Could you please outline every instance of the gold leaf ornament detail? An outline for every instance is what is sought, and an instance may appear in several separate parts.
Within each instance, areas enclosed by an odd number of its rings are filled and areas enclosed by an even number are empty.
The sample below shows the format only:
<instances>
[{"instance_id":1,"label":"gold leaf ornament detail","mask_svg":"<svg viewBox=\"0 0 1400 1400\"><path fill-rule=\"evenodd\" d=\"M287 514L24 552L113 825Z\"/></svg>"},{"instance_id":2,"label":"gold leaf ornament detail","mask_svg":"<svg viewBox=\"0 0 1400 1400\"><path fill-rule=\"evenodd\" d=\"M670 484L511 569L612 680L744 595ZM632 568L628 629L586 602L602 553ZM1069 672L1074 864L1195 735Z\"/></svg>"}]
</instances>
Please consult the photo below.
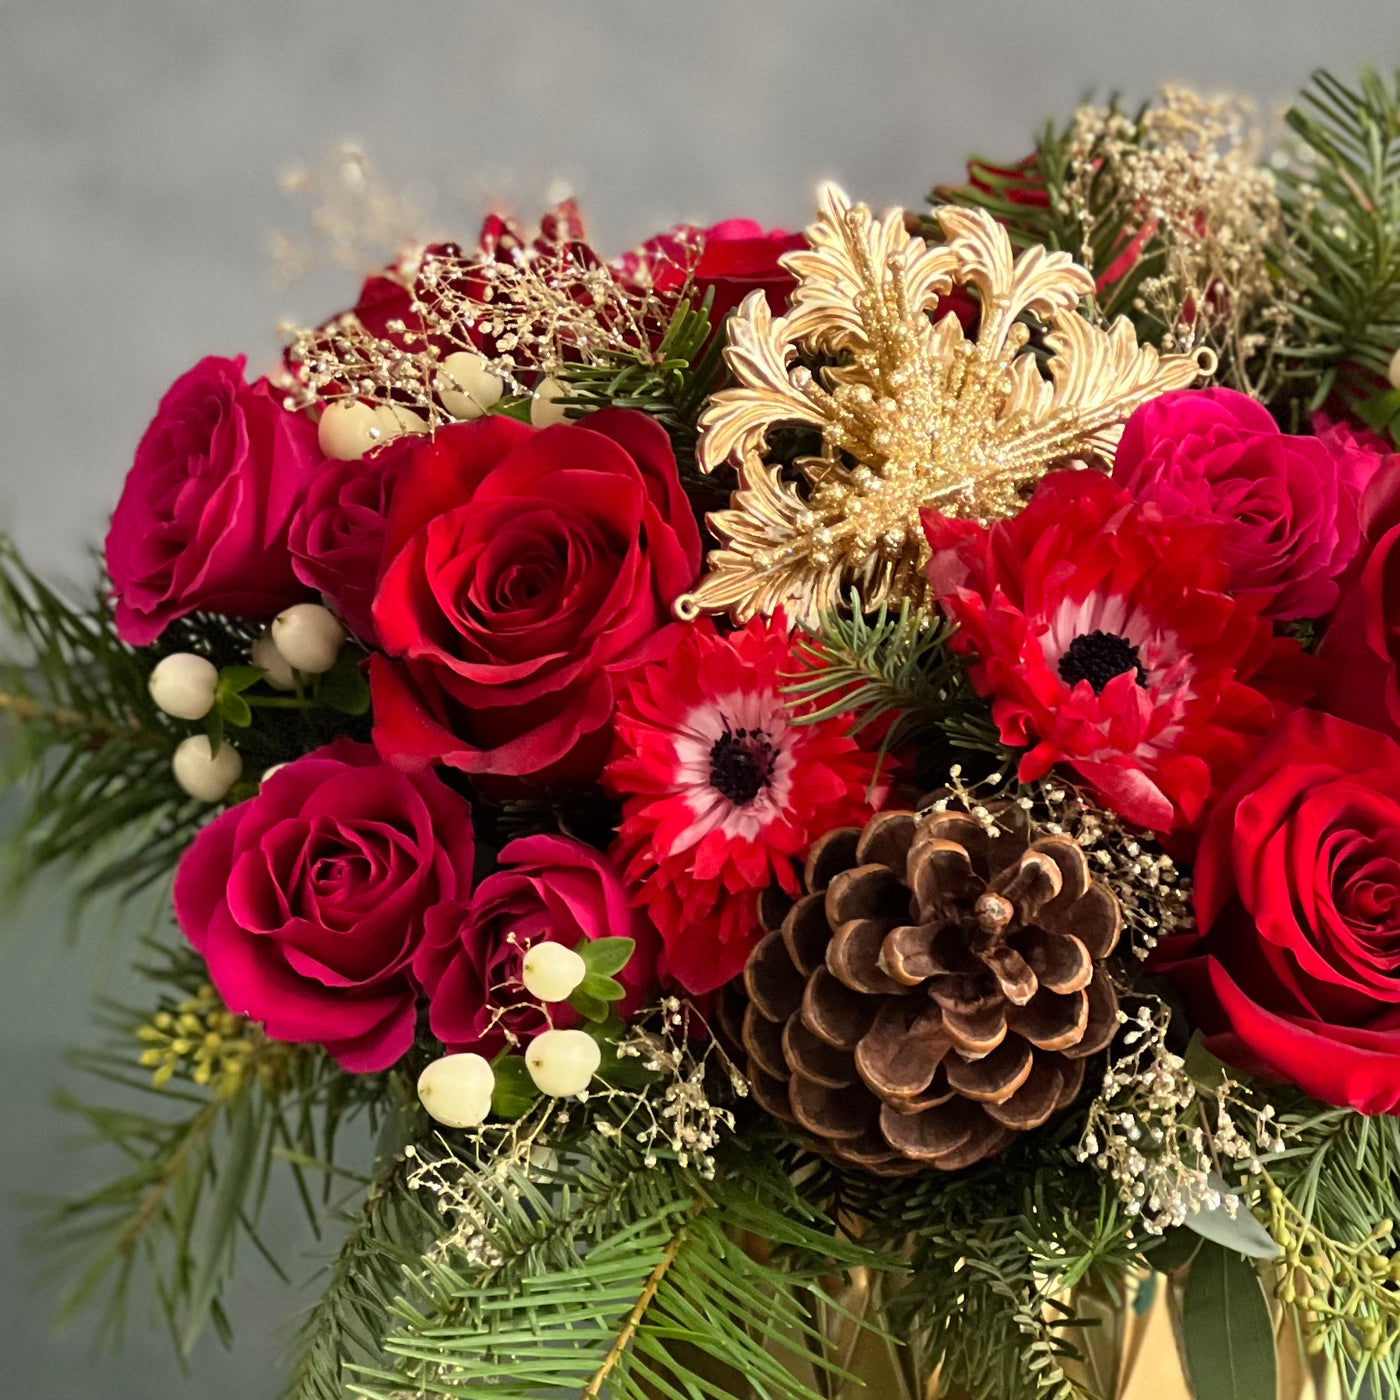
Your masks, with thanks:
<instances>
[{"instance_id":1,"label":"gold leaf ornament detail","mask_svg":"<svg viewBox=\"0 0 1400 1400\"><path fill-rule=\"evenodd\" d=\"M1126 318L1100 328L1077 311L1095 282L1068 254L1031 246L1014 258L1006 231L983 211L942 207L938 217L946 242L932 245L906 231L900 210L877 219L830 184L822 190L819 218L805 233L810 245L781 259L799 281L786 315L773 317L762 292L751 293L729 320L726 357L737 386L716 392L702 415L698 462L706 472L732 461L740 478L729 507L708 517L719 544L697 589L677 601L678 616L727 611L737 622L784 607L793 620L811 625L855 588L866 606L924 596L927 549L919 517L925 507L981 522L1017 513L1040 476L1056 465L1109 466L1125 420L1142 403L1214 370L1214 356L1164 355L1139 343ZM765 459L772 430L781 426L820 434L820 454L798 458L794 469ZM976 339L967 338L956 314L931 315L954 285L972 289L981 307Z\"/></svg>"}]
</instances>

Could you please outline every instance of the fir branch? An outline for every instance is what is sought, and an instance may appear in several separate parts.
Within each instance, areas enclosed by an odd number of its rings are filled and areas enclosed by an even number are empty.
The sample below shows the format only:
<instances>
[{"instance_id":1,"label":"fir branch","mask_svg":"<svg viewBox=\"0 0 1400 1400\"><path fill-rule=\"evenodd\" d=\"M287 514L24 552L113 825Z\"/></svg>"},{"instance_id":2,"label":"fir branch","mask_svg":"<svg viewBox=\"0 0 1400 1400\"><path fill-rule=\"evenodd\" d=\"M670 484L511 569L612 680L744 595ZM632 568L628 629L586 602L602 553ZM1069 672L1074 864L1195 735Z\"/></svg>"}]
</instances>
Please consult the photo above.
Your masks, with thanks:
<instances>
[{"instance_id":1,"label":"fir branch","mask_svg":"<svg viewBox=\"0 0 1400 1400\"><path fill-rule=\"evenodd\" d=\"M67 1093L60 1102L84 1122L93 1140L125 1158L128 1169L85 1197L55 1204L34 1234L53 1272L80 1271L61 1302L61 1316L70 1319L106 1293L98 1334L99 1343L115 1343L121 1336L134 1277L146 1274L182 1354L188 1356L207 1325L228 1331L220 1300L244 1240L278 1268L257 1227L272 1166L285 1155L314 1228L319 1213L306 1179L307 1163L332 1176L338 1129L346 1114L373 1109L385 1090L378 1076L347 1076L318 1049L275 1043L213 1002L200 961L190 950L156 950L143 971L163 988L157 1013L117 1007L108 1013L113 1039L105 1049L75 1057L76 1066L102 1083L101 1099L86 1103ZM226 1041L229 1056L215 1061L193 1057L216 1040Z\"/></svg>"},{"instance_id":2,"label":"fir branch","mask_svg":"<svg viewBox=\"0 0 1400 1400\"><path fill-rule=\"evenodd\" d=\"M1387 428L1400 443L1400 392L1383 388L1389 361L1400 341L1400 69L1385 78L1368 69L1351 88L1320 69L1285 118L1300 144L1298 158L1279 173L1288 242L1277 251L1283 275L1300 293L1286 348L1288 369L1307 411L1320 407L1335 393L1379 430Z\"/></svg>"}]
</instances>

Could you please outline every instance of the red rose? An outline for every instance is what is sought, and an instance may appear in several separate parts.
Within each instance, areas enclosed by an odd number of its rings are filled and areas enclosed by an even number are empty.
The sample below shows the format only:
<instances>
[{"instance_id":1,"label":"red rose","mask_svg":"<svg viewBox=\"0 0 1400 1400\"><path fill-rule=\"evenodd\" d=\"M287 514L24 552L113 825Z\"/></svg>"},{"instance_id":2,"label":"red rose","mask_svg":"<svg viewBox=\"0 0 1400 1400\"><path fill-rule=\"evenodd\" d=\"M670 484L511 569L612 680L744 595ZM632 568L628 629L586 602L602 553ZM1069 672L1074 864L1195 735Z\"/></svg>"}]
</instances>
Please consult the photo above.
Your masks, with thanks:
<instances>
[{"instance_id":1,"label":"red rose","mask_svg":"<svg viewBox=\"0 0 1400 1400\"><path fill-rule=\"evenodd\" d=\"M305 595L293 572L286 541L290 519L321 459L315 426L307 417L287 411L266 379L249 386L243 380L244 359L205 358L179 378L167 392L138 447L106 539L106 562L116 599L115 618L119 635L134 646L151 644L172 620L199 609L247 617L268 617Z\"/></svg>"},{"instance_id":2,"label":"red rose","mask_svg":"<svg viewBox=\"0 0 1400 1400\"><path fill-rule=\"evenodd\" d=\"M1324 616L1338 601L1338 580L1352 560L1360 540L1358 510L1361 493L1382 459L1337 434L1321 437L1284 435L1263 405L1243 394L1224 388L1170 392L1142 406L1129 418L1115 456L1113 477L1139 500L1155 502L1165 514L1216 523L1222 531L1221 556L1230 569L1228 588L1235 592L1261 592L1271 596L1263 615L1283 619Z\"/></svg>"},{"instance_id":3,"label":"red rose","mask_svg":"<svg viewBox=\"0 0 1400 1400\"><path fill-rule=\"evenodd\" d=\"M320 590L353 633L370 646L376 643L372 606L394 484L418 445L409 434L360 459L328 462L315 479L290 525L289 544L296 576L309 587Z\"/></svg>"},{"instance_id":4,"label":"red rose","mask_svg":"<svg viewBox=\"0 0 1400 1400\"><path fill-rule=\"evenodd\" d=\"M583 843L563 836L537 835L512 841L499 854L501 869L482 880L469 903L443 904L427 914L428 935L415 957L415 968L428 996L431 1032L453 1051L469 1050L491 1057L513 1036L522 1042L547 1029L576 1027L583 1019L564 1002L545 1007L525 990L520 970L526 951L540 941L556 942L572 948L584 942L612 936L633 937L637 947L618 977L629 993L618 1006L624 1019L634 1013L654 988L656 934L640 911L631 909L626 891L610 859Z\"/></svg>"},{"instance_id":5,"label":"red rose","mask_svg":"<svg viewBox=\"0 0 1400 1400\"><path fill-rule=\"evenodd\" d=\"M1331 713L1400 738L1400 454L1386 457L1363 497L1361 512L1366 543L1359 557L1361 567L1347 585L1323 638L1318 654L1326 666L1320 704Z\"/></svg>"},{"instance_id":6,"label":"red rose","mask_svg":"<svg viewBox=\"0 0 1400 1400\"><path fill-rule=\"evenodd\" d=\"M396 661L377 656L370 663L377 744L384 755L407 769L440 762L470 773L573 780L596 776L608 750L616 694L638 667L664 653L675 635L671 604L694 581L700 562L699 534L664 430L640 413L605 409L580 422L538 431L501 415L449 427L419 445L396 490L374 616L383 647Z\"/></svg>"},{"instance_id":7,"label":"red rose","mask_svg":"<svg viewBox=\"0 0 1400 1400\"><path fill-rule=\"evenodd\" d=\"M417 987L409 969L429 908L468 893L473 859L472 817L467 803L431 774L410 775L379 761L371 747L342 740L293 762L266 781L257 796L231 808L202 830L181 860L174 887L175 913L186 935L207 961L211 980L231 1010L262 1022L271 1038L320 1044L349 1072L384 1070L407 1052L414 1039Z\"/></svg>"},{"instance_id":8,"label":"red rose","mask_svg":"<svg viewBox=\"0 0 1400 1400\"><path fill-rule=\"evenodd\" d=\"M1233 1064L1294 1082L1311 1096L1369 1113L1400 1111L1400 746L1373 732L1313 711L1297 711L1285 720L1215 810L1206 827L1195 866L1196 906L1202 932L1165 941L1157 957L1180 980L1207 1033L1206 1047Z\"/></svg>"}]
</instances>

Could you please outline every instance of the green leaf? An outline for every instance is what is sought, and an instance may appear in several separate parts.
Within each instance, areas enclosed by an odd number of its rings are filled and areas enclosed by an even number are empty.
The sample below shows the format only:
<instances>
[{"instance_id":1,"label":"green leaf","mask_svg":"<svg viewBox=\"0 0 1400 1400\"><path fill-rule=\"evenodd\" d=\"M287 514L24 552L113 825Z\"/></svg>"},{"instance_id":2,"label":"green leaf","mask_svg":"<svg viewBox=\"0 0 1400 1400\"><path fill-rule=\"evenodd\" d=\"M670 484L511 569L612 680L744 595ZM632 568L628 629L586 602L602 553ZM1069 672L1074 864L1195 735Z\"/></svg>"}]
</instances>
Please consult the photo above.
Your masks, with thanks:
<instances>
[{"instance_id":1,"label":"green leaf","mask_svg":"<svg viewBox=\"0 0 1400 1400\"><path fill-rule=\"evenodd\" d=\"M263 667L249 665L230 665L222 668L219 673L218 688L220 695L239 693L250 688L264 678L267 673Z\"/></svg>"},{"instance_id":2,"label":"green leaf","mask_svg":"<svg viewBox=\"0 0 1400 1400\"><path fill-rule=\"evenodd\" d=\"M241 728L248 728L252 722L252 711L246 699L240 694L232 691L228 692L220 692L217 697L216 707L226 724Z\"/></svg>"},{"instance_id":3,"label":"green leaf","mask_svg":"<svg viewBox=\"0 0 1400 1400\"><path fill-rule=\"evenodd\" d=\"M574 949L582 958L589 974L609 976L625 967L635 948L635 940L627 937L608 937L589 941L581 941Z\"/></svg>"},{"instance_id":4,"label":"green leaf","mask_svg":"<svg viewBox=\"0 0 1400 1400\"><path fill-rule=\"evenodd\" d=\"M1202 1237L1193 1231L1177 1226L1165 1231L1159 1242L1148 1251L1146 1256L1153 1269L1163 1274L1172 1274L1189 1265L1201 1247Z\"/></svg>"},{"instance_id":5,"label":"green leaf","mask_svg":"<svg viewBox=\"0 0 1400 1400\"><path fill-rule=\"evenodd\" d=\"M493 415L508 417L522 422L529 423L531 406L532 401L530 396L502 398L487 412Z\"/></svg>"},{"instance_id":6,"label":"green leaf","mask_svg":"<svg viewBox=\"0 0 1400 1400\"><path fill-rule=\"evenodd\" d=\"M326 707L351 716L359 716L367 713L370 706L370 695L368 683L352 651L344 651L331 671L322 676L316 695L317 700Z\"/></svg>"},{"instance_id":7,"label":"green leaf","mask_svg":"<svg viewBox=\"0 0 1400 1400\"><path fill-rule=\"evenodd\" d=\"M598 1023L608 1020L610 1009L609 1000L594 995L581 986L570 995L568 1004L588 1021ZM602 979L610 982L612 979Z\"/></svg>"},{"instance_id":8,"label":"green leaf","mask_svg":"<svg viewBox=\"0 0 1400 1400\"><path fill-rule=\"evenodd\" d=\"M221 706L216 705L210 712L205 721L205 727L209 740L211 752L217 754L224 740L225 718Z\"/></svg>"},{"instance_id":9,"label":"green leaf","mask_svg":"<svg viewBox=\"0 0 1400 1400\"><path fill-rule=\"evenodd\" d=\"M1273 1328L1263 1290L1253 1266L1239 1254L1207 1240L1193 1262L1186 1283L1182 1308L1182 1321L1188 1368L1196 1400L1274 1400L1276 1389L1276 1360Z\"/></svg>"},{"instance_id":10,"label":"green leaf","mask_svg":"<svg viewBox=\"0 0 1400 1400\"><path fill-rule=\"evenodd\" d=\"M1216 1088L1221 1084L1226 1074L1226 1065L1204 1048L1202 1034L1198 1031L1193 1034L1184 1056L1184 1067L1187 1073L1196 1084L1206 1088Z\"/></svg>"},{"instance_id":11,"label":"green leaf","mask_svg":"<svg viewBox=\"0 0 1400 1400\"><path fill-rule=\"evenodd\" d=\"M523 1058L503 1052L492 1064L495 1080L492 1098L492 1110L497 1116L508 1119L519 1118L535 1104L539 1097L539 1092L529 1074L528 1068Z\"/></svg>"},{"instance_id":12,"label":"green leaf","mask_svg":"<svg viewBox=\"0 0 1400 1400\"><path fill-rule=\"evenodd\" d=\"M1221 1195L1223 1203L1212 1210L1198 1210L1187 1215L1184 1225L1197 1234L1222 1246L1253 1258L1272 1259L1279 1257L1283 1251L1240 1197L1231 1191L1223 1179L1212 1173L1209 1179L1210 1187ZM1234 1214L1230 1213L1232 1202Z\"/></svg>"},{"instance_id":13,"label":"green leaf","mask_svg":"<svg viewBox=\"0 0 1400 1400\"><path fill-rule=\"evenodd\" d=\"M585 976L578 989L587 996L607 1002L620 1000L627 994L624 986L614 978L590 972Z\"/></svg>"}]
</instances>

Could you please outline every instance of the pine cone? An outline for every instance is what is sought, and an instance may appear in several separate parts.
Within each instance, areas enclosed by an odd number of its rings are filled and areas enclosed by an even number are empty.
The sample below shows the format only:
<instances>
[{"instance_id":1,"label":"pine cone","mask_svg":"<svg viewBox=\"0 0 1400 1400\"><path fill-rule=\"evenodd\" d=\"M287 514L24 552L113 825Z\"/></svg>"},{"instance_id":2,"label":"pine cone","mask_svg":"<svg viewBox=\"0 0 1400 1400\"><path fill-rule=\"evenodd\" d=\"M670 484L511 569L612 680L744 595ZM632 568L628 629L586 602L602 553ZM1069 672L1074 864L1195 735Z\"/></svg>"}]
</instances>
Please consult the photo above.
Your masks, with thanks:
<instances>
[{"instance_id":1,"label":"pine cone","mask_svg":"<svg viewBox=\"0 0 1400 1400\"><path fill-rule=\"evenodd\" d=\"M1116 1029L1117 995L1099 964L1119 940L1121 911L1113 891L1090 876L1083 850L1068 837L1033 834L1020 810L1010 806L998 818L1012 826L993 838L976 818L961 812L880 812L863 827L831 830L813 846L805 870L806 894L794 903L775 888L760 901L760 914L769 930L719 1004L721 1027L742 1048L738 1059L757 1102L780 1120L805 1132L833 1160L883 1175L899 1175L928 1165L952 1171L989 1157L1072 1101L1082 1085L1085 1058L1107 1046Z\"/></svg>"}]
</instances>

